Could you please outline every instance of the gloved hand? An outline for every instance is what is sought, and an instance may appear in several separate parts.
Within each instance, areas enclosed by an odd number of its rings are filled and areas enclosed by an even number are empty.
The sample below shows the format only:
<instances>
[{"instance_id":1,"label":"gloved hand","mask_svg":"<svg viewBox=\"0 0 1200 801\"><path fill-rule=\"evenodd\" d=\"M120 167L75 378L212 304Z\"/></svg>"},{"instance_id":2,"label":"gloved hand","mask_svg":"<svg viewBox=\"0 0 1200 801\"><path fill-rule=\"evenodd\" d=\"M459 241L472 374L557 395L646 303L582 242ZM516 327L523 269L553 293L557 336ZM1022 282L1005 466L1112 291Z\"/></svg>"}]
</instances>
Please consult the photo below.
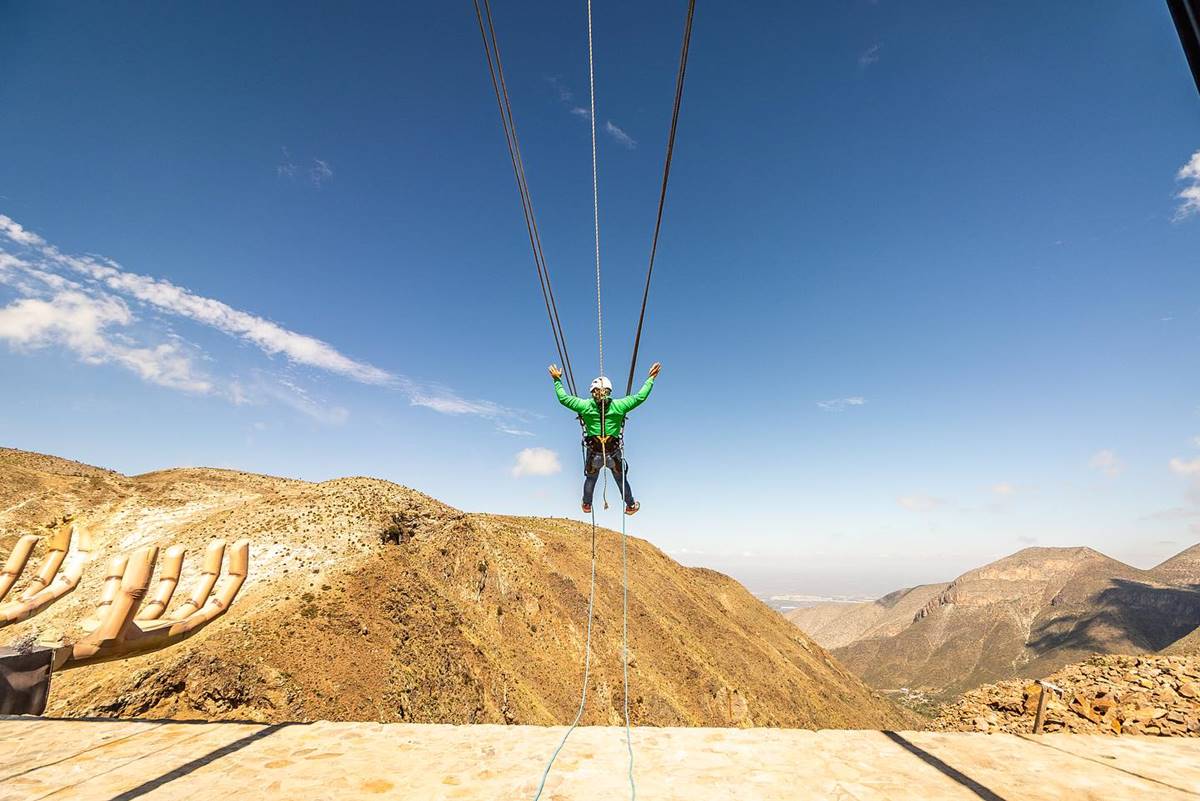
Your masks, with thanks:
<instances>
[{"instance_id":1,"label":"gloved hand","mask_svg":"<svg viewBox=\"0 0 1200 801\"><path fill-rule=\"evenodd\" d=\"M563 374L562 370L557 367L558 366L553 364L548 367L549 373L553 379L557 380L561 379Z\"/></svg>"},{"instance_id":2,"label":"gloved hand","mask_svg":"<svg viewBox=\"0 0 1200 801\"><path fill-rule=\"evenodd\" d=\"M662 366L660 362L655 362L651 367L649 371L649 377L656 378L659 374L661 370Z\"/></svg>"}]
</instances>

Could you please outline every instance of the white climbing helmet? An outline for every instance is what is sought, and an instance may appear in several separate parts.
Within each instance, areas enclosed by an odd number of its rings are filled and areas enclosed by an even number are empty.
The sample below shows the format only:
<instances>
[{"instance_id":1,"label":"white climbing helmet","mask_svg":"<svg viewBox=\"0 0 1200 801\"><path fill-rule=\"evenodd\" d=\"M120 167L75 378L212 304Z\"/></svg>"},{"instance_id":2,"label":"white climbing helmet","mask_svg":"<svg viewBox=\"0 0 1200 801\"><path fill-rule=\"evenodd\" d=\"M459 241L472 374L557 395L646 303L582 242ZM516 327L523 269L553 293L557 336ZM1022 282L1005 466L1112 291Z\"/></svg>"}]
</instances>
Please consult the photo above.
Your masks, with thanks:
<instances>
[{"instance_id":1,"label":"white climbing helmet","mask_svg":"<svg viewBox=\"0 0 1200 801\"><path fill-rule=\"evenodd\" d=\"M593 380L590 387L590 391L594 393L598 389L603 391L604 394L608 395L612 393L613 386L610 380L604 376L599 376Z\"/></svg>"}]
</instances>

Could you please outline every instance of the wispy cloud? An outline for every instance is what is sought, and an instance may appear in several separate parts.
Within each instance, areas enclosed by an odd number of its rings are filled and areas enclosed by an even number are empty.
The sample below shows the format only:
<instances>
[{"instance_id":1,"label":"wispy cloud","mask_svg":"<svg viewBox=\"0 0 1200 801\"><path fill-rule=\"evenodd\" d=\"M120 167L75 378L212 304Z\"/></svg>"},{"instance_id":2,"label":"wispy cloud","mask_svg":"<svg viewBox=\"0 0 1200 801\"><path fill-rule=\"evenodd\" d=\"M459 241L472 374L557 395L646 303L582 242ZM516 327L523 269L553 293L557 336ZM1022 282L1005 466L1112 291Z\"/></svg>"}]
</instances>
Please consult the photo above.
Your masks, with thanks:
<instances>
[{"instance_id":1,"label":"wispy cloud","mask_svg":"<svg viewBox=\"0 0 1200 801\"><path fill-rule=\"evenodd\" d=\"M1178 172L1176 177L1178 181L1186 182L1184 188L1178 193L1177 197L1181 202L1176 211L1173 219L1177 222L1194 215L1200 213L1200 150L1197 150L1190 159Z\"/></svg>"},{"instance_id":2,"label":"wispy cloud","mask_svg":"<svg viewBox=\"0 0 1200 801\"><path fill-rule=\"evenodd\" d=\"M333 423L345 418L346 411L317 403L290 379L278 379L271 389L262 377L254 381L221 380L205 374L199 365L207 360L198 348L182 341L170 330L169 319L187 320L256 348L268 357L282 357L290 367L313 368L360 383L399 391L412 403L444 414L481 416L509 429L529 416L486 400L470 400L439 384L418 381L346 355L332 345L161 279L124 270L118 263L102 257L69 255L0 213L0 284L8 287L19 297L0 311L0 339L23 351L56 346L68 350L86 364L115 364L133 372L147 382L192 393L220 395L234 403L261 402L265 398L279 400L308 415ZM155 315L138 317L137 307L151 310Z\"/></svg>"},{"instance_id":3,"label":"wispy cloud","mask_svg":"<svg viewBox=\"0 0 1200 801\"><path fill-rule=\"evenodd\" d=\"M1169 464L1170 470L1178 475L1189 476L1200 476L1200 458L1189 460L1182 459L1177 457L1170 459Z\"/></svg>"},{"instance_id":4,"label":"wispy cloud","mask_svg":"<svg viewBox=\"0 0 1200 801\"><path fill-rule=\"evenodd\" d=\"M331 167L326 161L319 159L313 159L313 164L308 171L310 181L316 186L319 187L333 177L334 173Z\"/></svg>"},{"instance_id":5,"label":"wispy cloud","mask_svg":"<svg viewBox=\"0 0 1200 801\"><path fill-rule=\"evenodd\" d=\"M866 405L866 399L860 396L852 396L848 397L821 401L817 401L816 405L823 410L833 412L841 412L850 407L856 407Z\"/></svg>"},{"instance_id":6,"label":"wispy cloud","mask_svg":"<svg viewBox=\"0 0 1200 801\"><path fill-rule=\"evenodd\" d=\"M554 451L546 448L536 447L521 450L516 456L515 462L510 471L512 476L516 477L535 476L547 476L559 473L562 469L558 454Z\"/></svg>"},{"instance_id":7,"label":"wispy cloud","mask_svg":"<svg viewBox=\"0 0 1200 801\"><path fill-rule=\"evenodd\" d=\"M859 55L858 60L859 67L864 70L879 62L882 43L876 43Z\"/></svg>"},{"instance_id":8,"label":"wispy cloud","mask_svg":"<svg viewBox=\"0 0 1200 801\"><path fill-rule=\"evenodd\" d=\"M1200 508L1194 507L1184 507L1174 507L1149 514L1142 517L1141 520L1150 521L1174 521L1190 519L1200 517Z\"/></svg>"},{"instance_id":9,"label":"wispy cloud","mask_svg":"<svg viewBox=\"0 0 1200 801\"><path fill-rule=\"evenodd\" d=\"M944 500L924 494L914 494L897 498L897 502L901 507L911 511L922 513L931 511L940 506L945 504Z\"/></svg>"},{"instance_id":10,"label":"wispy cloud","mask_svg":"<svg viewBox=\"0 0 1200 801\"><path fill-rule=\"evenodd\" d=\"M334 171L327 161L315 158L311 160L311 165L304 167L298 166L293 160L288 148L283 146L281 161L276 167L277 176L292 179L303 176L315 187L319 188L334 176Z\"/></svg>"},{"instance_id":11,"label":"wispy cloud","mask_svg":"<svg viewBox=\"0 0 1200 801\"><path fill-rule=\"evenodd\" d=\"M1119 475L1124 469L1124 464L1114 452L1107 449L1096 452L1089 461L1089 467L1111 477Z\"/></svg>"},{"instance_id":12,"label":"wispy cloud","mask_svg":"<svg viewBox=\"0 0 1200 801\"><path fill-rule=\"evenodd\" d=\"M289 151L287 147L283 147L281 161L276 167L277 176L289 178L294 178L297 173L298 169L292 159Z\"/></svg>"},{"instance_id":13,"label":"wispy cloud","mask_svg":"<svg viewBox=\"0 0 1200 801\"><path fill-rule=\"evenodd\" d=\"M561 105L572 115L585 120L591 120L590 109L575 102L575 94L559 76L546 76L546 81L554 90ZM611 120L606 120L602 130L606 133L615 141L627 149L631 150L637 147L637 140Z\"/></svg>"},{"instance_id":14,"label":"wispy cloud","mask_svg":"<svg viewBox=\"0 0 1200 801\"><path fill-rule=\"evenodd\" d=\"M637 148L637 141L610 120L605 122L604 130L617 142L627 149L631 150Z\"/></svg>"},{"instance_id":15,"label":"wispy cloud","mask_svg":"<svg viewBox=\"0 0 1200 801\"><path fill-rule=\"evenodd\" d=\"M113 363L133 372L149 383L196 394L207 394L213 390L212 383L200 373L190 353L176 342L164 342L145 348L128 344L118 330L128 327L134 319L127 305L120 299L106 295L92 296L74 289L52 293L47 299L23 298L0 309L0 338L19 350L31 350L55 346L67 349L85 363L94 365Z\"/></svg>"},{"instance_id":16,"label":"wispy cloud","mask_svg":"<svg viewBox=\"0 0 1200 801\"><path fill-rule=\"evenodd\" d=\"M573 92L565 85L560 76L554 75L552 76L545 76L545 80L553 87L560 101L565 104L571 104L574 97Z\"/></svg>"}]
</instances>

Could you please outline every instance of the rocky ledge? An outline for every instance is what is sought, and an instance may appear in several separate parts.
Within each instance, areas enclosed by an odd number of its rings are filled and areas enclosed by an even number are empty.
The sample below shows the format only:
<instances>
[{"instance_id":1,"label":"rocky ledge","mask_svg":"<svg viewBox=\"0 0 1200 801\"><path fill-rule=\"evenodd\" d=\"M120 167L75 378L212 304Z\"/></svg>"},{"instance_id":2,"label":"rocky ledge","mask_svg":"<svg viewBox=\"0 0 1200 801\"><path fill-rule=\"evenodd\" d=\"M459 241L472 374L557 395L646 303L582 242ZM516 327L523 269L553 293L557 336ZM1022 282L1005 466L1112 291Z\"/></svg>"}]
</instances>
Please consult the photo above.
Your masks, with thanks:
<instances>
[{"instance_id":1,"label":"rocky ledge","mask_svg":"<svg viewBox=\"0 0 1200 801\"><path fill-rule=\"evenodd\" d=\"M1097 655L1062 669L1045 680L1063 691L1048 690L1044 731L1052 732L1200 737L1200 656L1139 656ZM942 707L932 728L944 731L969 731L1019 733L1031 733L1043 685L1030 681L1014 680L983 686L964 694L959 700Z\"/></svg>"}]
</instances>

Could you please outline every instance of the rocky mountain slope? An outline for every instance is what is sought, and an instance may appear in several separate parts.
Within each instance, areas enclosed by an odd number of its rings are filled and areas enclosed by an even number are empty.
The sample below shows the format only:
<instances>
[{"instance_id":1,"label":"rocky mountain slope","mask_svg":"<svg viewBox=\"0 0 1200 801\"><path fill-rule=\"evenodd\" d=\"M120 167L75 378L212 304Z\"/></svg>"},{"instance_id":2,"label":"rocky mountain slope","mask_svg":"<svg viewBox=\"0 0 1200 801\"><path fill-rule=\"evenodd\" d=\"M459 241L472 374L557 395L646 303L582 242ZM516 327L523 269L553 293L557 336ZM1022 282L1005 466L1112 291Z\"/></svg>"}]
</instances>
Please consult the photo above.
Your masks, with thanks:
<instances>
[{"instance_id":1,"label":"rocky mountain slope","mask_svg":"<svg viewBox=\"0 0 1200 801\"><path fill-rule=\"evenodd\" d=\"M99 548L80 588L39 616L0 631L0 644L35 637L45 642L72 633L93 608L108 556L148 544L185 544L190 550L180 588L185 591L198 572L197 557L210 538L251 539L251 573L230 613L179 646L154 654L65 672L55 677L48 714L275 720L319 719L442 722L565 723L575 712L581 677L592 529L575 521L462 513L409 488L370 478L346 478L316 484L224 470L177 469L131 477L51 457L0 448L0 554L21 535L67 513L92 529ZM631 715L635 724L893 728L914 725L911 715L874 693L817 645L729 578L709 570L684 568L644 540L630 539ZM622 717L620 535L600 530L592 674L586 723L617 723Z\"/></svg>"},{"instance_id":2,"label":"rocky mountain slope","mask_svg":"<svg viewBox=\"0 0 1200 801\"><path fill-rule=\"evenodd\" d=\"M843 647L862 639L892 636L898 634L910 625L915 615L950 585L945 583L924 585L898 590L874 601L858 603L822 603L809 607L792 610L786 613L785 617L823 646L830 649Z\"/></svg>"},{"instance_id":3,"label":"rocky mountain slope","mask_svg":"<svg viewBox=\"0 0 1200 801\"><path fill-rule=\"evenodd\" d=\"M1047 700L1044 730L1092 734L1139 734L1200 737L1200 657L1096 655L1079 664L1071 665L1049 676L1049 682L1064 692L1050 691ZM1008 681L976 688L942 709L934 726L939 730L1026 733L1031 732L1042 687L1028 681Z\"/></svg>"},{"instance_id":4,"label":"rocky mountain slope","mask_svg":"<svg viewBox=\"0 0 1200 801\"><path fill-rule=\"evenodd\" d=\"M1200 542L1161 563L1150 571L1160 580L1169 581L1180 584L1191 584L1200 586Z\"/></svg>"},{"instance_id":5,"label":"rocky mountain slope","mask_svg":"<svg viewBox=\"0 0 1200 801\"><path fill-rule=\"evenodd\" d=\"M878 601L833 609L798 610L790 618L872 686L882 689L912 688L942 699L985 683L1020 676L1043 676L1093 653L1147 653L1162 650L1200 626L1200 586L1191 582L1200 548L1193 548L1149 571L1136 569L1088 548L1030 548L962 575L947 585L929 585L894 594Z\"/></svg>"}]
</instances>

